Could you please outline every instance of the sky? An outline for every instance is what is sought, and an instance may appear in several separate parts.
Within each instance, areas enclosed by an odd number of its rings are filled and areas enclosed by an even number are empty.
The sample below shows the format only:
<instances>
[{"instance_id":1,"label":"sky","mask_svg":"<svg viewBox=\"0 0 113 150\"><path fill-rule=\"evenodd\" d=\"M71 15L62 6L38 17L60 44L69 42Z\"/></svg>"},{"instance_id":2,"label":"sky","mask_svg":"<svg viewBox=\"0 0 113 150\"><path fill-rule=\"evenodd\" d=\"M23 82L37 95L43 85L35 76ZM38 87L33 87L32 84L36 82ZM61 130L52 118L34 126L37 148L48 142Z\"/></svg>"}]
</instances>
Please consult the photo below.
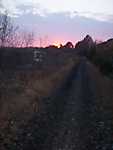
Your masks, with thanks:
<instances>
[{"instance_id":1,"label":"sky","mask_svg":"<svg viewBox=\"0 0 113 150\"><path fill-rule=\"evenodd\" d=\"M20 24L21 27L26 29L27 30L33 30L35 33L37 38L36 43L42 45L46 45L56 43L66 43L67 41L71 41L75 43L80 40L83 39L86 34L88 34L92 36L94 40L106 40L110 38L113 38L113 0L6 0L0 0L0 9L2 13L3 8L6 8L15 21L16 23Z\"/></svg>"}]
</instances>

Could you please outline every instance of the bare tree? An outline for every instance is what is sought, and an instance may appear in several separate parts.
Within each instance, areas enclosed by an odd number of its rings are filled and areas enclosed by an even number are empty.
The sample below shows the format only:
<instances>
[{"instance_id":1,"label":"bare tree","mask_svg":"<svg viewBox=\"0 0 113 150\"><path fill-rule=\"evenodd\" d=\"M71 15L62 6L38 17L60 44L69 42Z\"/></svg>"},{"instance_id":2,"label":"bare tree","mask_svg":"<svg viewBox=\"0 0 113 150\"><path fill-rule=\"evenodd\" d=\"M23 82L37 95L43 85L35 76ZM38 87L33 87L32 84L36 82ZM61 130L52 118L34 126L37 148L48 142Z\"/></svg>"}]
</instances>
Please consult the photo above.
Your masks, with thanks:
<instances>
[{"instance_id":1,"label":"bare tree","mask_svg":"<svg viewBox=\"0 0 113 150\"><path fill-rule=\"evenodd\" d=\"M0 45L1 47L10 46L10 44L9 44L11 41L11 36L12 38L15 32L18 28L19 27L14 27L14 26L11 21L11 19L8 15L8 13L6 10L5 13L0 15Z\"/></svg>"},{"instance_id":2,"label":"bare tree","mask_svg":"<svg viewBox=\"0 0 113 150\"><path fill-rule=\"evenodd\" d=\"M32 32L24 32L23 39L24 37L24 46L27 47L32 47L33 46L34 38L34 33Z\"/></svg>"},{"instance_id":3,"label":"bare tree","mask_svg":"<svg viewBox=\"0 0 113 150\"><path fill-rule=\"evenodd\" d=\"M18 26L14 26L14 24L12 22L10 17L9 16L7 11L6 10L4 14L0 14L0 47L31 47L33 46L34 38L34 33L32 32L23 31L23 32L20 30L18 31L19 26L18 28Z\"/></svg>"},{"instance_id":4,"label":"bare tree","mask_svg":"<svg viewBox=\"0 0 113 150\"><path fill-rule=\"evenodd\" d=\"M15 34L13 34L12 39L10 45L13 45L13 47L32 47L34 42L34 33L32 32L23 31L19 30L19 32L15 32Z\"/></svg>"},{"instance_id":5,"label":"bare tree","mask_svg":"<svg viewBox=\"0 0 113 150\"><path fill-rule=\"evenodd\" d=\"M9 39L8 40L8 46L11 47L22 47L21 44L22 46L21 42L22 44L22 39L20 33L16 31L17 32L14 32L11 34Z\"/></svg>"}]
</instances>

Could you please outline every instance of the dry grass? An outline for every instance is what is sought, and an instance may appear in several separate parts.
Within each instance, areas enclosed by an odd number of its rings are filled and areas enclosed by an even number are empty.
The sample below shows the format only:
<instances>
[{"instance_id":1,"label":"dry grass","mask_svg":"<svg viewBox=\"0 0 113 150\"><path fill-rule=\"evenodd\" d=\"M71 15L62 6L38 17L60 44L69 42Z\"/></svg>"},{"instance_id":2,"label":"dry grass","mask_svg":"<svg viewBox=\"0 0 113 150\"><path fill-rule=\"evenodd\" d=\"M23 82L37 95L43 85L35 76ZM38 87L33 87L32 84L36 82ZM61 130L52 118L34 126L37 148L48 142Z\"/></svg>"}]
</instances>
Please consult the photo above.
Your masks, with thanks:
<instances>
[{"instance_id":1,"label":"dry grass","mask_svg":"<svg viewBox=\"0 0 113 150\"><path fill-rule=\"evenodd\" d=\"M93 64L89 64L89 72L91 79L95 84L96 91L95 96L96 94L96 100L95 102L97 107L98 105L98 110L101 115L102 113L104 117L105 117L104 115L109 115L106 118L108 118L112 115L110 114L113 114L113 81L110 79L104 76L99 71Z\"/></svg>"},{"instance_id":2,"label":"dry grass","mask_svg":"<svg viewBox=\"0 0 113 150\"><path fill-rule=\"evenodd\" d=\"M69 58L66 62L57 68L56 66L54 69L54 66L51 68L40 70L36 70L27 72L23 71L11 72L7 71L3 73L2 71L0 74L0 102L0 133L2 136L3 140L7 141L7 139L10 140L9 136L11 135L11 139L16 137L16 133L20 125L24 124L32 117L33 113L38 113L40 108L43 103L41 102L42 98L49 96L52 92L58 88L67 77L72 69L74 67L79 63L79 59L77 58L73 59ZM5 133L8 128L8 132L10 131L10 134L6 133Z\"/></svg>"}]
</instances>

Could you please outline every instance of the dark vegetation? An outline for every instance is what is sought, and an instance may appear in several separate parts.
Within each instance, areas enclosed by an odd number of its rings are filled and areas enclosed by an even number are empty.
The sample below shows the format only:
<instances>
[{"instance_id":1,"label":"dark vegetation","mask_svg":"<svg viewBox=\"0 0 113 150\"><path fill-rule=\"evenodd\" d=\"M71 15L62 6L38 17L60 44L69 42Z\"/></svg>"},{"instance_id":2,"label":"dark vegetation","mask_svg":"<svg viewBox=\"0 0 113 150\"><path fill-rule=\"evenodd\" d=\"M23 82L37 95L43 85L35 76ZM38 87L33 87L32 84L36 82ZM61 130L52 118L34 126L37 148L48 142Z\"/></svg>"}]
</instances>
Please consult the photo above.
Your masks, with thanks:
<instances>
[{"instance_id":1,"label":"dark vegetation","mask_svg":"<svg viewBox=\"0 0 113 150\"><path fill-rule=\"evenodd\" d=\"M42 123L48 123L44 119L52 116L47 116L49 105L51 106L52 112L57 111L53 109L52 104L55 103L54 106L58 107L60 106L59 111L63 109L59 104L60 100L55 102L45 101L49 96L54 94L65 82L69 78L70 72L74 72L74 76L76 72L77 67L80 62L80 58L87 58L96 65L101 70L103 74L108 76L113 73L108 68L108 64L103 61L106 57L107 61L111 58L112 47L109 51L105 49L105 56L101 48L98 50L99 45L92 45L85 49L85 45L81 49L80 45L76 48L69 48L65 47L59 48L54 47L42 48L0 48L0 55L1 60L0 69L0 148L4 150L20 149L24 147L23 145L29 145L27 139L34 141L32 136L30 135L31 131L28 126L32 127L31 122L35 122L40 126L40 128L45 130L38 131L39 135L38 136L36 131L36 134L33 127L34 136L38 137L40 145L40 134L46 133L46 124ZM26 139L23 143L22 137ZM37 120L34 119L36 116ZM35 128L35 123L33 124ZM47 135L49 134L47 130ZM93 74L93 71L90 73ZM84 81L85 83L88 81ZM44 135L42 138L44 139Z\"/></svg>"},{"instance_id":2,"label":"dark vegetation","mask_svg":"<svg viewBox=\"0 0 113 150\"><path fill-rule=\"evenodd\" d=\"M96 64L96 65L100 70L103 74L110 78L113 78L113 40L112 39L105 42L98 44L97 44L91 49L89 54L88 57L90 60L91 61L95 64Z\"/></svg>"},{"instance_id":3,"label":"dark vegetation","mask_svg":"<svg viewBox=\"0 0 113 150\"><path fill-rule=\"evenodd\" d=\"M36 112L41 113L45 111L45 104L44 97L48 97L52 93L58 88L60 87L63 82L67 79L69 73L79 62L74 50L73 49L69 49L47 48L1 48L0 51L0 148L4 150L5 149L12 150L15 146L17 149L17 142L20 135L22 131L21 128L25 126Z\"/></svg>"},{"instance_id":4,"label":"dark vegetation","mask_svg":"<svg viewBox=\"0 0 113 150\"><path fill-rule=\"evenodd\" d=\"M113 78L113 39L107 40L109 41L99 43L99 44L95 42L94 43L92 39L88 34L84 39L76 44L75 49L80 56L86 56L91 62L95 64L104 75L110 78Z\"/></svg>"}]
</instances>

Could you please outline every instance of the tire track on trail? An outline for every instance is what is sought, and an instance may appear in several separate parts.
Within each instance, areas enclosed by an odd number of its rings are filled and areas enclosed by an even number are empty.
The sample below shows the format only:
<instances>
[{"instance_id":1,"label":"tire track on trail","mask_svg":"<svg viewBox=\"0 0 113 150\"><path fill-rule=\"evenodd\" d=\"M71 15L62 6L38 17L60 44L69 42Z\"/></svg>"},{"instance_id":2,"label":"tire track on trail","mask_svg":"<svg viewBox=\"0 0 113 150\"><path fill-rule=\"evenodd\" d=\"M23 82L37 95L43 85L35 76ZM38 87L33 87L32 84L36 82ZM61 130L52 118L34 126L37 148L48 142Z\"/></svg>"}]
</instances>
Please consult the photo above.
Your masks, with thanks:
<instances>
[{"instance_id":1,"label":"tire track on trail","mask_svg":"<svg viewBox=\"0 0 113 150\"><path fill-rule=\"evenodd\" d=\"M67 102L67 103L64 115L63 116L62 121L59 125L58 134L58 138L56 135L54 140L52 149L54 150L60 149L65 150L69 150L78 149L76 150L89 149L93 144L93 138L92 131L94 131L94 126L96 118L94 117L95 111L95 100L94 102L95 97L95 93L91 90L89 80L87 73L86 64L85 60L82 60L82 62L79 67L76 77L73 78L73 85L70 92L68 97L66 98Z\"/></svg>"}]
</instances>

